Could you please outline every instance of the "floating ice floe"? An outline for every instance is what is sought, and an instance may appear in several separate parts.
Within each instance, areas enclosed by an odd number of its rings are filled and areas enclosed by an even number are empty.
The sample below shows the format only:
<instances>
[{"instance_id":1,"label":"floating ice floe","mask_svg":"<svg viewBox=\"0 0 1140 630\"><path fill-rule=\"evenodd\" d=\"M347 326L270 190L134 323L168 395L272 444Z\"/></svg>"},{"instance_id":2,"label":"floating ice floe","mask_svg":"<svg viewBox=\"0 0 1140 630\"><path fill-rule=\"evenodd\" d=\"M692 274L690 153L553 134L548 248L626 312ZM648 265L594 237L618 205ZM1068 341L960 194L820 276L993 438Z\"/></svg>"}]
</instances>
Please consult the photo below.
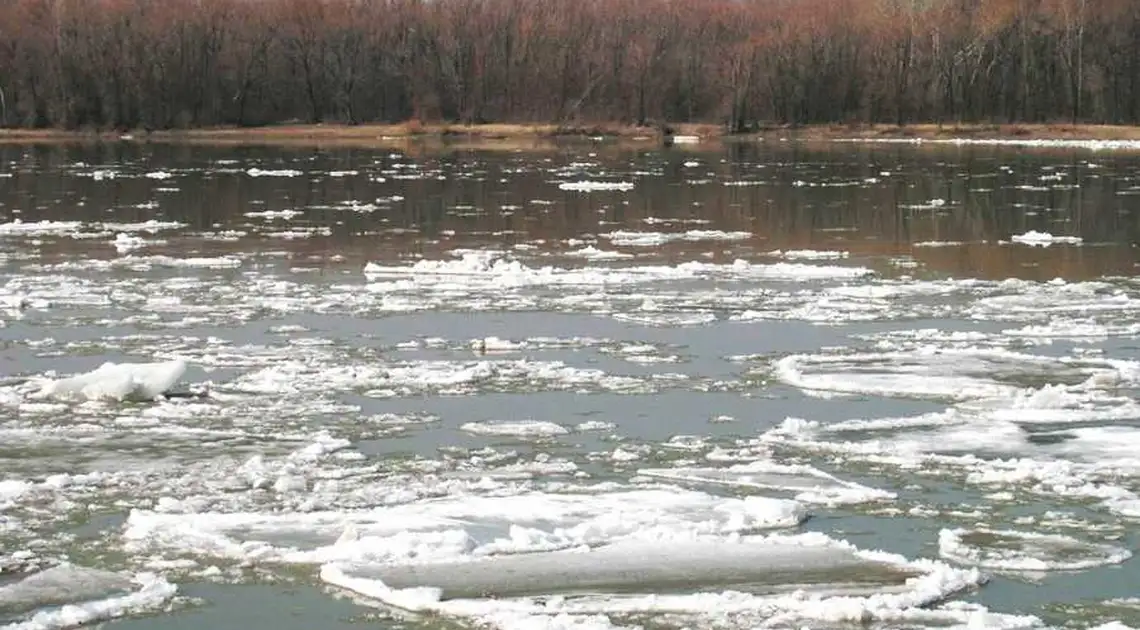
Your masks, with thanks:
<instances>
[{"instance_id":1,"label":"floating ice floe","mask_svg":"<svg viewBox=\"0 0 1140 630\"><path fill-rule=\"evenodd\" d=\"M144 232L154 234L161 231L174 230L187 227L186 223L174 221L163 221L152 219L140 222L108 222L91 224L90 229L129 233Z\"/></svg>"},{"instance_id":2,"label":"floating ice floe","mask_svg":"<svg viewBox=\"0 0 1140 630\"><path fill-rule=\"evenodd\" d=\"M269 220L273 220L277 219L288 220L304 214L304 211L292 209L286 209L282 210L275 210L253 211L243 213L243 216L254 218L261 218Z\"/></svg>"},{"instance_id":3,"label":"floating ice floe","mask_svg":"<svg viewBox=\"0 0 1140 630\"><path fill-rule=\"evenodd\" d=\"M129 253L120 257L106 260L94 259L68 261L45 266L42 268L57 271L73 271L78 270L99 271L115 269L124 269L134 271L147 271L157 268L174 268L229 269L240 267L243 263L241 258L234 256L204 257L192 257L182 258L163 255L141 256Z\"/></svg>"},{"instance_id":4,"label":"floating ice floe","mask_svg":"<svg viewBox=\"0 0 1140 630\"><path fill-rule=\"evenodd\" d=\"M945 199L939 198L934 198L922 203L899 206L901 207L914 210L935 209L946 207L947 203Z\"/></svg>"},{"instance_id":5,"label":"floating ice floe","mask_svg":"<svg viewBox=\"0 0 1140 630\"><path fill-rule=\"evenodd\" d=\"M1054 244L1063 244L1078 245L1084 242L1082 238L1074 236L1055 236L1049 233L1031 230L1025 233L1011 236L1011 242L1026 245L1038 247L1047 247Z\"/></svg>"},{"instance_id":6,"label":"floating ice floe","mask_svg":"<svg viewBox=\"0 0 1140 630\"><path fill-rule=\"evenodd\" d=\"M1056 339L1079 340L1090 342L1103 341L1111 337L1133 337L1140 336L1140 322L1124 324L1099 323L1091 318L1071 318L1057 317L1051 319L1048 323L1040 325L1027 325L1020 328L1003 330L1002 334L1009 337L1050 342Z\"/></svg>"},{"instance_id":7,"label":"floating ice floe","mask_svg":"<svg viewBox=\"0 0 1140 630\"><path fill-rule=\"evenodd\" d=\"M717 320L716 314L711 312L666 312L644 311L636 311L624 313L616 313L611 316L616 320L648 326L663 327L686 326L697 326L711 323Z\"/></svg>"},{"instance_id":8,"label":"floating ice floe","mask_svg":"<svg viewBox=\"0 0 1140 630\"><path fill-rule=\"evenodd\" d=\"M913 243L911 247L922 248L931 248L954 247L959 247L967 244L961 241L922 241Z\"/></svg>"},{"instance_id":9,"label":"floating ice floe","mask_svg":"<svg viewBox=\"0 0 1140 630\"><path fill-rule=\"evenodd\" d=\"M483 436L530 438L554 437L568 434L569 430L561 425L547 421L523 420L521 421L492 421L470 422L464 424L459 428L466 432Z\"/></svg>"},{"instance_id":10,"label":"floating ice floe","mask_svg":"<svg viewBox=\"0 0 1140 630\"><path fill-rule=\"evenodd\" d=\"M793 527L808 517L803 505L795 501L763 497L729 498L674 488L625 488L613 486L607 490L554 493L529 492L504 496L460 495L358 511L316 511L304 513L166 513L132 510L123 533L128 548L133 551L166 551L266 563L295 563L358 562L400 564L470 560L497 554L548 551L623 541L681 541L704 537L718 538L761 530Z\"/></svg>"},{"instance_id":11,"label":"floating ice floe","mask_svg":"<svg viewBox=\"0 0 1140 630\"><path fill-rule=\"evenodd\" d=\"M187 362L180 360L158 363L118 364L110 362L105 363L94 371L44 383L36 397L70 400L151 400L165 394L183 375L187 367Z\"/></svg>"},{"instance_id":12,"label":"floating ice floe","mask_svg":"<svg viewBox=\"0 0 1140 630\"><path fill-rule=\"evenodd\" d=\"M501 252L489 251L462 251L458 260L421 260L412 265L391 266L368 262L363 272L370 281L389 280L394 281L370 286L372 291L421 291L428 287L469 292L481 290L559 285L596 286L725 277L746 280L829 280L857 278L872 275L872 270L862 267L817 265L793 263L755 264L739 259L730 264L691 262L674 265L607 267L602 266L570 269L547 266L531 267Z\"/></svg>"},{"instance_id":13,"label":"floating ice floe","mask_svg":"<svg viewBox=\"0 0 1140 630\"><path fill-rule=\"evenodd\" d=\"M9 621L4 630L53 630L73 627L162 609L176 593L176 587L154 574L140 574L128 578L117 573L69 564L62 564L24 577L19 580L0 587L0 622Z\"/></svg>"},{"instance_id":14,"label":"floating ice floe","mask_svg":"<svg viewBox=\"0 0 1140 630\"><path fill-rule=\"evenodd\" d=\"M619 246L650 247L678 241L696 242L701 241L732 241L745 240L752 237L752 233L739 231L727 232L716 230L691 230L683 232L670 233L654 232L619 231L599 235L602 238L606 238L613 244Z\"/></svg>"},{"instance_id":15,"label":"floating ice floe","mask_svg":"<svg viewBox=\"0 0 1140 630\"><path fill-rule=\"evenodd\" d=\"M1065 535L978 528L974 529L943 529L939 535L939 554L945 559L958 563L996 570L1033 572L1082 570L1112 564L1119 564L1129 559L1133 554L1126 549L1112 545L1087 542Z\"/></svg>"},{"instance_id":16,"label":"floating ice floe","mask_svg":"<svg viewBox=\"0 0 1140 630\"><path fill-rule=\"evenodd\" d=\"M795 500L811 504L833 505L852 504L895 499L894 493L838 479L822 471L806 465L785 465L764 461L758 461L722 468L703 468L689 467L641 469L638 474L656 478L698 484L785 491L793 494Z\"/></svg>"},{"instance_id":17,"label":"floating ice floe","mask_svg":"<svg viewBox=\"0 0 1140 630\"><path fill-rule=\"evenodd\" d=\"M774 372L781 381L807 391L837 394L865 394L883 396L942 398L960 400L1012 396L1022 389L1018 385L980 376L1004 367L1015 370L1021 363L1023 372L1035 365L1057 365L1053 360L1003 351L959 350L930 346L926 352L898 352L834 355L790 355L774 362Z\"/></svg>"},{"instance_id":18,"label":"floating ice floe","mask_svg":"<svg viewBox=\"0 0 1140 630\"><path fill-rule=\"evenodd\" d=\"M246 174L252 177L296 177L303 174L300 170L290 169L281 169L271 170L256 168L247 169Z\"/></svg>"},{"instance_id":19,"label":"floating ice floe","mask_svg":"<svg viewBox=\"0 0 1140 630\"><path fill-rule=\"evenodd\" d=\"M565 191L583 192L606 191L621 191L623 192L632 190L636 185L631 182L610 182L583 180L584 181L565 182L559 183L558 188Z\"/></svg>"},{"instance_id":20,"label":"floating ice floe","mask_svg":"<svg viewBox=\"0 0 1140 630\"><path fill-rule=\"evenodd\" d=\"M141 237L130 235L126 233L118 233L112 243L119 254L124 254L134 250L142 248L147 245L147 241Z\"/></svg>"},{"instance_id":21,"label":"floating ice floe","mask_svg":"<svg viewBox=\"0 0 1140 630\"><path fill-rule=\"evenodd\" d=\"M19 218L7 223L0 223L0 236L33 236L68 235L79 231L82 227L82 222L76 221L56 221L46 220L35 222L24 222Z\"/></svg>"},{"instance_id":22,"label":"floating ice floe","mask_svg":"<svg viewBox=\"0 0 1140 630\"><path fill-rule=\"evenodd\" d=\"M849 257L849 252L832 250L775 250L767 253L771 256L792 260L826 260L843 259Z\"/></svg>"},{"instance_id":23,"label":"floating ice floe","mask_svg":"<svg viewBox=\"0 0 1140 630\"><path fill-rule=\"evenodd\" d=\"M520 351L525 349L529 346L526 341L517 342L492 336L479 339L475 339L470 342L470 346L475 350L481 353L511 353Z\"/></svg>"},{"instance_id":24,"label":"floating ice floe","mask_svg":"<svg viewBox=\"0 0 1140 630\"><path fill-rule=\"evenodd\" d=\"M592 261L621 260L633 258L633 254L608 250L600 250L593 246L587 246L577 250L566 251L563 255L569 257L581 258Z\"/></svg>"},{"instance_id":25,"label":"floating ice floe","mask_svg":"<svg viewBox=\"0 0 1140 630\"><path fill-rule=\"evenodd\" d=\"M648 614L665 614L701 627L727 614L743 627L767 625L938 619L944 621L966 621L970 615L950 610L931 611L924 609L983 580L976 570L962 570L927 561L910 562L896 555L861 551L817 533L794 536L748 536L732 541L686 540L651 543L615 543L595 548L488 558L462 564L399 566L353 563L331 563L321 567L322 580L402 609L434 613L506 630L537 627L606 628L634 626L626 619Z\"/></svg>"}]
</instances>

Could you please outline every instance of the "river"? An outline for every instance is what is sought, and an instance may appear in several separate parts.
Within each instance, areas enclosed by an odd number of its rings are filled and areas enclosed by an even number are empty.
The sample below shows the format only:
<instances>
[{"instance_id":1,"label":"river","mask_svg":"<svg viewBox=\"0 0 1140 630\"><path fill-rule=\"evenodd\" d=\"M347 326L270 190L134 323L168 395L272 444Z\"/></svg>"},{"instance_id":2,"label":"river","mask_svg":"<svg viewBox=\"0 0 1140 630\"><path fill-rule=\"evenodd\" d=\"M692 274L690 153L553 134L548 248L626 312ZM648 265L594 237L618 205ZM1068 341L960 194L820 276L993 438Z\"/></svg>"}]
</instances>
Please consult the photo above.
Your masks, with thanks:
<instances>
[{"instance_id":1,"label":"river","mask_svg":"<svg viewBox=\"0 0 1140 630\"><path fill-rule=\"evenodd\" d=\"M748 145L684 145L649 151L585 140L539 152L135 145L0 145L0 627L53 628L104 621L121 630L223 627L258 629L484 627L500 630L610 630L614 628L922 628L1121 627L1140 625L1140 562L1133 558L1140 507L1140 281L1140 153L1072 147L767 142Z\"/></svg>"}]
</instances>

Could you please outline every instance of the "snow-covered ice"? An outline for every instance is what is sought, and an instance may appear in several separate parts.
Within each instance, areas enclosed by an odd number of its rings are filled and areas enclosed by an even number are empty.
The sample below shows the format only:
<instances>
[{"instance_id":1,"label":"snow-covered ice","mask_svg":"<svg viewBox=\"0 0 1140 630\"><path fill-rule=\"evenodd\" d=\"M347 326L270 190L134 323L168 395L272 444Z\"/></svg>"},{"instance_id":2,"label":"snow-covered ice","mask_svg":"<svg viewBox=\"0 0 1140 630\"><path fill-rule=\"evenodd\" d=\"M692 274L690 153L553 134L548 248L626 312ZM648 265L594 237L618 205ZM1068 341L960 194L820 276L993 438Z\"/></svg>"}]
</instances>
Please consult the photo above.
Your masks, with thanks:
<instances>
[{"instance_id":1,"label":"snow-covered ice","mask_svg":"<svg viewBox=\"0 0 1140 630\"><path fill-rule=\"evenodd\" d=\"M117 364L109 362L90 372L69 377L45 382L38 393L38 397L45 398L91 400L151 400L167 392L181 379L187 368L187 362L179 360L160 363Z\"/></svg>"}]
</instances>

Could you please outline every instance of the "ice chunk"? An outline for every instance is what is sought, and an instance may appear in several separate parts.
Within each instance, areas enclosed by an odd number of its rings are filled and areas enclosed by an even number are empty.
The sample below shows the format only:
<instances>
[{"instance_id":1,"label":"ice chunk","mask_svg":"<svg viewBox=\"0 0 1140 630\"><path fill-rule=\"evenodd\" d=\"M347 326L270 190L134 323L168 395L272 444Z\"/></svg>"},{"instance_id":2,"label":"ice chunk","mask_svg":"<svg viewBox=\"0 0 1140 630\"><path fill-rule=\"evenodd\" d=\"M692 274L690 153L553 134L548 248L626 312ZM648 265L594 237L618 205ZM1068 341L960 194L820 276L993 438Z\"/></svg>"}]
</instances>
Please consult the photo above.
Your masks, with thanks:
<instances>
[{"instance_id":1,"label":"ice chunk","mask_svg":"<svg viewBox=\"0 0 1140 630\"><path fill-rule=\"evenodd\" d=\"M16 582L0 587L0 621L15 621L3 627L7 630L49 630L74 627L92 622L116 618L135 612L142 612L159 608L172 598L177 587L152 574L142 574L129 578L117 573L69 564L63 564L27 576Z\"/></svg>"},{"instance_id":2,"label":"ice chunk","mask_svg":"<svg viewBox=\"0 0 1140 630\"><path fill-rule=\"evenodd\" d=\"M116 235L116 237L112 243L116 249L118 253L123 254L146 246L146 240L140 237L121 232Z\"/></svg>"},{"instance_id":3,"label":"ice chunk","mask_svg":"<svg viewBox=\"0 0 1140 630\"><path fill-rule=\"evenodd\" d=\"M1000 350L942 348L933 345L923 345L904 352L790 355L773 362L774 373L783 382L810 392L947 399L962 401L987 398L1006 399L1013 397L1044 380L1061 382L1085 379L1104 370L1092 364Z\"/></svg>"},{"instance_id":4,"label":"ice chunk","mask_svg":"<svg viewBox=\"0 0 1140 630\"><path fill-rule=\"evenodd\" d=\"M582 180L584 181L563 182L558 185L559 190L579 192L608 191L630 191L636 186L630 182L607 182Z\"/></svg>"},{"instance_id":5,"label":"ice chunk","mask_svg":"<svg viewBox=\"0 0 1140 630\"><path fill-rule=\"evenodd\" d=\"M33 486L30 482L13 479L7 480L0 480L0 511L7 509L13 505L19 498L31 490Z\"/></svg>"},{"instance_id":6,"label":"ice chunk","mask_svg":"<svg viewBox=\"0 0 1140 630\"><path fill-rule=\"evenodd\" d=\"M123 594L131 590L134 585L130 579L113 572L67 564L63 564L29 575L18 581L0 588L0 615L10 616L23 614L40 607L66 604L71 602Z\"/></svg>"},{"instance_id":7,"label":"ice chunk","mask_svg":"<svg viewBox=\"0 0 1140 630\"><path fill-rule=\"evenodd\" d=\"M324 581L403 608L481 622L499 629L604 626L611 614L623 618L663 612L693 621L686 627L713 627L729 613L740 627L791 627L837 624L914 619L948 625L977 620L982 610L928 609L930 605L983 581L977 569L960 570L932 561L910 561L897 555L859 550L848 544L817 533L792 536L745 537L734 540L686 540L653 545L620 543L596 549L477 560L463 567L456 565L403 567L351 564L327 564L320 573Z\"/></svg>"},{"instance_id":8,"label":"ice chunk","mask_svg":"<svg viewBox=\"0 0 1140 630\"><path fill-rule=\"evenodd\" d=\"M302 174L300 170L290 169L267 170L254 167L247 170L246 173L251 177L296 177Z\"/></svg>"},{"instance_id":9,"label":"ice chunk","mask_svg":"<svg viewBox=\"0 0 1140 630\"><path fill-rule=\"evenodd\" d=\"M716 230L690 230L683 232L646 232L622 230L600 235L603 238L610 240L612 244L619 246L652 247L672 242L684 241L688 242L711 241L733 241L746 240L752 237L752 233L740 231L727 232Z\"/></svg>"},{"instance_id":10,"label":"ice chunk","mask_svg":"<svg viewBox=\"0 0 1140 630\"><path fill-rule=\"evenodd\" d=\"M404 591L411 589L431 589L438 600L470 598L609 592L663 593L713 588L733 588L755 593L787 592L799 588L838 586L858 592L872 592L903 586L907 579L917 576L919 572L860 558L851 550L842 547L797 545L784 542L762 540L757 542L681 541L664 544L639 542L617 543L597 548L501 556L468 562L407 565L340 565L341 575L380 581L388 588Z\"/></svg>"},{"instance_id":11,"label":"ice chunk","mask_svg":"<svg viewBox=\"0 0 1140 630\"><path fill-rule=\"evenodd\" d=\"M82 223L78 221L56 221L46 220L35 222L24 222L19 218L7 223L0 223L0 236L32 236L65 235L75 233L81 229Z\"/></svg>"},{"instance_id":12,"label":"ice chunk","mask_svg":"<svg viewBox=\"0 0 1140 630\"><path fill-rule=\"evenodd\" d=\"M242 560L301 563L352 562L380 562L394 564L459 561L496 554L544 551L635 540L664 544L704 537L721 537L798 525L807 515L803 505L795 501L762 497L728 498L675 488L639 489L593 493L530 493L508 496L460 496L364 511L327 511L303 513L213 513L169 514L137 510L130 513L124 534L130 550L158 548Z\"/></svg>"},{"instance_id":13,"label":"ice chunk","mask_svg":"<svg viewBox=\"0 0 1140 630\"><path fill-rule=\"evenodd\" d=\"M783 258L789 260L830 260L848 258L850 254L846 251L828 250L817 250L806 249L802 250L775 250L768 253L770 256Z\"/></svg>"},{"instance_id":14,"label":"ice chunk","mask_svg":"<svg viewBox=\"0 0 1140 630\"><path fill-rule=\"evenodd\" d=\"M565 252L563 256L581 258L592 261L619 260L633 258L632 254L607 250L602 250L592 246L587 246L580 249Z\"/></svg>"},{"instance_id":15,"label":"ice chunk","mask_svg":"<svg viewBox=\"0 0 1140 630\"><path fill-rule=\"evenodd\" d=\"M1023 234L1011 236L1011 242L1027 245L1042 247L1047 247L1053 244L1067 244L1078 245L1082 243L1083 239L1075 236L1055 236L1049 233L1031 230Z\"/></svg>"},{"instance_id":16,"label":"ice chunk","mask_svg":"<svg viewBox=\"0 0 1140 630\"><path fill-rule=\"evenodd\" d=\"M167 392L184 375L187 365L182 359L158 363L120 364L107 362L94 371L48 382L43 385L37 397L44 398L91 400L151 400Z\"/></svg>"},{"instance_id":17,"label":"ice chunk","mask_svg":"<svg viewBox=\"0 0 1140 630\"><path fill-rule=\"evenodd\" d=\"M547 421L525 420L521 421L495 421L471 422L463 424L459 429L473 434L487 436L509 436L526 438L559 436L569 433L568 429L558 424Z\"/></svg>"},{"instance_id":18,"label":"ice chunk","mask_svg":"<svg viewBox=\"0 0 1140 630\"><path fill-rule=\"evenodd\" d=\"M1119 564L1130 558L1132 554L1128 550L1111 545L1087 542L1063 535L979 528L975 529L943 529L939 536L939 552L942 557L955 562L998 570L1041 572L1046 571L1067 571L1087 569L1110 564Z\"/></svg>"},{"instance_id":19,"label":"ice chunk","mask_svg":"<svg viewBox=\"0 0 1140 630\"><path fill-rule=\"evenodd\" d=\"M690 467L643 469L637 473L647 476L696 483L788 491L793 492L796 500L811 503L828 505L851 504L896 498L893 493L838 479L824 472L807 465L784 465L762 461L722 468L704 468Z\"/></svg>"},{"instance_id":20,"label":"ice chunk","mask_svg":"<svg viewBox=\"0 0 1140 630\"><path fill-rule=\"evenodd\" d=\"M773 264L753 264L739 258L729 265L693 261L670 266L591 267L566 269L548 266L532 267L501 252L490 250L457 250L458 260L421 260L412 265L389 266L369 262L363 270L370 283L369 290L378 292L440 290L462 294L483 290L518 289L528 287L629 285L674 280L708 279L779 280L793 281L854 279L872 275L872 270L861 267L813 265L781 262Z\"/></svg>"}]
</instances>

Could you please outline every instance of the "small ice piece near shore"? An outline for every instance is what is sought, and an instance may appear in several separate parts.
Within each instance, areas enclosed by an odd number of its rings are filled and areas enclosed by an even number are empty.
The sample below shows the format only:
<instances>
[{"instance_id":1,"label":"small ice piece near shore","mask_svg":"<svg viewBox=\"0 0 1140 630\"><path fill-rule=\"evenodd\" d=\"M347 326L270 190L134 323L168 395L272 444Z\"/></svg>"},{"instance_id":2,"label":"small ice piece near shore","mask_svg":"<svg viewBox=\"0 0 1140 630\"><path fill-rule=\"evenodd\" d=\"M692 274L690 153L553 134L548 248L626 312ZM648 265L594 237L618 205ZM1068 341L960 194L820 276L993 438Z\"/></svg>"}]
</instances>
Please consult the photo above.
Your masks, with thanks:
<instances>
[{"instance_id":1,"label":"small ice piece near shore","mask_svg":"<svg viewBox=\"0 0 1140 630\"><path fill-rule=\"evenodd\" d=\"M634 188L636 184L629 182L610 182L585 180L583 181L563 182L558 185L559 189L565 191L585 192L602 191L628 191Z\"/></svg>"},{"instance_id":2,"label":"small ice piece near shore","mask_svg":"<svg viewBox=\"0 0 1140 630\"><path fill-rule=\"evenodd\" d=\"M1083 239L1075 236L1055 236L1049 233L1031 230L1023 234L1011 236L1011 242L1032 246L1047 247L1053 244L1061 244L1080 245Z\"/></svg>"},{"instance_id":3,"label":"small ice piece near shore","mask_svg":"<svg viewBox=\"0 0 1140 630\"><path fill-rule=\"evenodd\" d=\"M94 371L44 383L37 397L70 400L136 400L151 400L165 394L184 374L188 364L180 359L166 362L125 364L105 363Z\"/></svg>"},{"instance_id":4,"label":"small ice piece near shore","mask_svg":"<svg viewBox=\"0 0 1140 630\"><path fill-rule=\"evenodd\" d=\"M145 247L147 243L143 238L136 236L120 232L112 242L118 253L125 254L140 248Z\"/></svg>"}]
</instances>

